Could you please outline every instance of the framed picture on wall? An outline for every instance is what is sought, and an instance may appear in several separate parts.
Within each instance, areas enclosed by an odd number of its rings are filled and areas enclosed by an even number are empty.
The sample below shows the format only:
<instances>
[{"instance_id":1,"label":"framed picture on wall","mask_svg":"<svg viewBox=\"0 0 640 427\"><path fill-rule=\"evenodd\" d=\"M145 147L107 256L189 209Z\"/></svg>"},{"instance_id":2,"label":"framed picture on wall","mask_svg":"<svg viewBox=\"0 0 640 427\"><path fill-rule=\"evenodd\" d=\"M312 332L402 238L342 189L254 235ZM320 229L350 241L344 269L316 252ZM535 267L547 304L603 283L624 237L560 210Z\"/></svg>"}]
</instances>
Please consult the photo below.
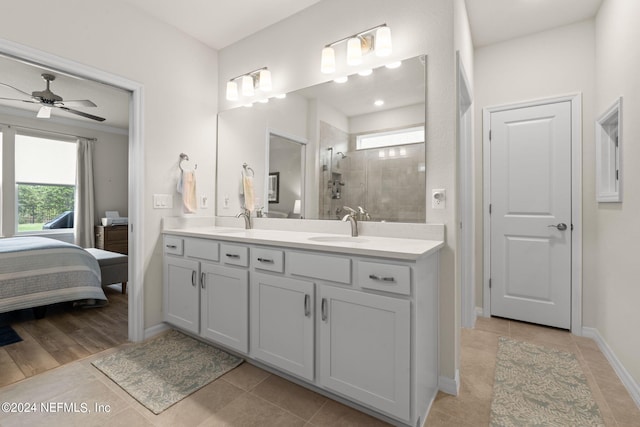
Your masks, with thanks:
<instances>
[{"instance_id":1,"label":"framed picture on wall","mask_svg":"<svg viewBox=\"0 0 640 427\"><path fill-rule=\"evenodd\" d=\"M269 174L268 185L268 203L279 203L279 180L280 172L274 172Z\"/></svg>"}]
</instances>

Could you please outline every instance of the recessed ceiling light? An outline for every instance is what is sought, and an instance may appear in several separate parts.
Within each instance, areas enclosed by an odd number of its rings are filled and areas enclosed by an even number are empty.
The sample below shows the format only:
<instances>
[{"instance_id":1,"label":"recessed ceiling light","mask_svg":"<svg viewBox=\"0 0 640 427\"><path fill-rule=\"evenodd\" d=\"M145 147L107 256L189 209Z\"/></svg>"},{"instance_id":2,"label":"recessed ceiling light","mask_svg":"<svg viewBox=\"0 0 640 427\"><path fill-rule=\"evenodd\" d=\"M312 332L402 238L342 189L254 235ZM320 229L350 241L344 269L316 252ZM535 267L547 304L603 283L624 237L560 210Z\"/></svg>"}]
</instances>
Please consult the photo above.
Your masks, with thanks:
<instances>
[{"instance_id":1,"label":"recessed ceiling light","mask_svg":"<svg viewBox=\"0 0 640 427\"><path fill-rule=\"evenodd\" d=\"M336 83L344 83L348 81L348 77L346 76L344 76L334 79L335 84Z\"/></svg>"},{"instance_id":2,"label":"recessed ceiling light","mask_svg":"<svg viewBox=\"0 0 640 427\"><path fill-rule=\"evenodd\" d=\"M393 69L400 67L402 64L402 62L400 61L395 61L397 62L393 62L386 65L386 68Z\"/></svg>"},{"instance_id":3,"label":"recessed ceiling light","mask_svg":"<svg viewBox=\"0 0 640 427\"><path fill-rule=\"evenodd\" d=\"M371 69L367 69L359 72L357 73L361 76L368 76L372 74L373 72L373 70Z\"/></svg>"},{"instance_id":4,"label":"recessed ceiling light","mask_svg":"<svg viewBox=\"0 0 640 427\"><path fill-rule=\"evenodd\" d=\"M384 105L384 101L380 99L379 99L375 101L374 100L374 105L376 106L380 106Z\"/></svg>"}]
</instances>

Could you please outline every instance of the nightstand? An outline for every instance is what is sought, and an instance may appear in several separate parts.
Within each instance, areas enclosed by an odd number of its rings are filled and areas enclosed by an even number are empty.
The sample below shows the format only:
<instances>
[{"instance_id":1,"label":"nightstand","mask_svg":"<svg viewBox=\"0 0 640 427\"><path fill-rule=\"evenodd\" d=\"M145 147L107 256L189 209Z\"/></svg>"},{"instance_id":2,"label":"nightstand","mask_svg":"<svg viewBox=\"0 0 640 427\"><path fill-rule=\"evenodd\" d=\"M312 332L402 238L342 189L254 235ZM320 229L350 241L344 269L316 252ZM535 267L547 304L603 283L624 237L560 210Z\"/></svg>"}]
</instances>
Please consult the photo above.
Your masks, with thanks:
<instances>
[{"instance_id":1,"label":"nightstand","mask_svg":"<svg viewBox=\"0 0 640 427\"><path fill-rule=\"evenodd\" d=\"M128 224L124 224L122 225L100 226L95 226L95 247L102 250L124 254L128 254Z\"/></svg>"}]
</instances>

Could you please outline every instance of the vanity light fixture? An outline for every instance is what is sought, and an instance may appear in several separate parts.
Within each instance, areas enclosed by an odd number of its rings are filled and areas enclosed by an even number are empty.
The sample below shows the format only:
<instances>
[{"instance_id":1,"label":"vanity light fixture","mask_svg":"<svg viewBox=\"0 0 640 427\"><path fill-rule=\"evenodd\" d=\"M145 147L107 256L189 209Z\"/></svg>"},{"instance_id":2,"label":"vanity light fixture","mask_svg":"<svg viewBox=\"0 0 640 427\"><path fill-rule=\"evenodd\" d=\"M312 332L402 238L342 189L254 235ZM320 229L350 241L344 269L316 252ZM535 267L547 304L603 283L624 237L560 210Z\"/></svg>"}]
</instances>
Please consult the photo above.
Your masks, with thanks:
<instances>
[{"instance_id":1,"label":"vanity light fixture","mask_svg":"<svg viewBox=\"0 0 640 427\"><path fill-rule=\"evenodd\" d=\"M232 78L227 82L226 95L226 100L234 101L238 99L238 79L241 83L241 92L244 97L254 97L256 88L262 92L268 92L272 90L272 82L271 73L266 66Z\"/></svg>"},{"instance_id":2,"label":"vanity light fixture","mask_svg":"<svg viewBox=\"0 0 640 427\"><path fill-rule=\"evenodd\" d=\"M384 23L328 44L323 48L321 58L321 72L327 74L332 73L336 71L335 51L334 46L347 41L347 64L352 66L361 64L363 55L375 51L376 55L380 57L389 56L392 51L391 32L389 27Z\"/></svg>"}]
</instances>

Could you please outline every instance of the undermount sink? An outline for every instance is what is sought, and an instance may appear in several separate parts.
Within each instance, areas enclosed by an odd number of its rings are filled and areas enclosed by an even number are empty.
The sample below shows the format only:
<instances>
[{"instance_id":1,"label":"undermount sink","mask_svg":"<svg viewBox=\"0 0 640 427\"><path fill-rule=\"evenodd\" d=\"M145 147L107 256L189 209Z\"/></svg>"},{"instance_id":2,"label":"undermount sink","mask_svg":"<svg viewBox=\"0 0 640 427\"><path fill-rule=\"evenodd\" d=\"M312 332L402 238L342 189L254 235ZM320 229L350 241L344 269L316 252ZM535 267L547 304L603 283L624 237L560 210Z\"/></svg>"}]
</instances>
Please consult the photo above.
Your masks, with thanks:
<instances>
[{"instance_id":1,"label":"undermount sink","mask_svg":"<svg viewBox=\"0 0 640 427\"><path fill-rule=\"evenodd\" d=\"M314 236L307 239L309 240L319 242L345 243L364 243L369 240L359 237L343 236Z\"/></svg>"}]
</instances>

